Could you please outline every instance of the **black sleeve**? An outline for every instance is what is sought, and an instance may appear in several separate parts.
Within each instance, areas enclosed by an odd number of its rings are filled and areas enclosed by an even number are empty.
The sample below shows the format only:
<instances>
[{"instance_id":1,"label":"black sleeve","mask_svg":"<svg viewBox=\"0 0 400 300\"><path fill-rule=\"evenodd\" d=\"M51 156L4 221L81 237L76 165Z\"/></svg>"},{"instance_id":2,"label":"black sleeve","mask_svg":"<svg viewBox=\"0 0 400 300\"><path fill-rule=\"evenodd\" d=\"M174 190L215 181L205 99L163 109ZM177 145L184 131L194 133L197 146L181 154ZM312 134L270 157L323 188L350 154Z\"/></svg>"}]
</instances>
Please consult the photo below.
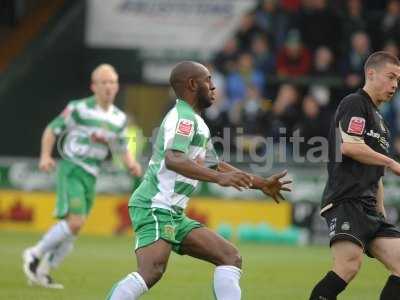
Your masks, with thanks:
<instances>
[{"instance_id":1,"label":"black sleeve","mask_svg":"<svg viewBox=\"0 0 400 300\"><path fill-rule=\"evenodd\" d=\"M355 96L351 96L345 98L339 106L337 115L336 120L336 126L341 128L343 132L349 135L360 137L364 136L366 130L367 118L367 110L364 103L362 98Z\"/></svg>"}]
</instances>

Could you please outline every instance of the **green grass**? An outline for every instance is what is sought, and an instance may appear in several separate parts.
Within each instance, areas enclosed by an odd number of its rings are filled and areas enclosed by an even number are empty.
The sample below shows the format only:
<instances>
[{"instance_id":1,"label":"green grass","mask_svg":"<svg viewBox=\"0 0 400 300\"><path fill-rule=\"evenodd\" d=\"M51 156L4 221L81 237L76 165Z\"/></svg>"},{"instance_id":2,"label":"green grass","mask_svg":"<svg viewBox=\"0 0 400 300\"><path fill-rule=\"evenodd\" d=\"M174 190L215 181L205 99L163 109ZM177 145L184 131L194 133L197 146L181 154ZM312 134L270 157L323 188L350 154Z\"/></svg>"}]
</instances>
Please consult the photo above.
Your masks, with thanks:
<instances>
[{"instance_id":1,"label":"green grass","mask_svg":"<svg viewBox=\"0 0 400 300\"><path fill-rule=\"evenodd\" d=\"M113 284L128 273L134 271L136 263L132 250L132 240L127 237L93 237L83 236L78 239L75 250L58 269L54 272L54 276L66 286L65 290L49 290L38 287L28 287L21 268L21 253L24 248L33 244L41 236L33 234L25 234L0 231L0 299L15 300L45 300L50 299L65 300L82 299L86 300L103 299ZM310 291L314 285L326 272L330 266L330 253L326 247L296 247L251 245L243 244L238 246L244 259L244 271L241 283L244 300L261 300L265 299L278 300L294 300L307 299ZM146 295L141 299L159 299L202 300L213 299L211 290L213 269L213 265L187 257L183 257L173 254L170 260L167 272L162 280ZM376 300L386 280L388 274L383 267L373 260L365 258L362 270L358 276L341 296L342 300Z\"/></svg>"}]
</instances>

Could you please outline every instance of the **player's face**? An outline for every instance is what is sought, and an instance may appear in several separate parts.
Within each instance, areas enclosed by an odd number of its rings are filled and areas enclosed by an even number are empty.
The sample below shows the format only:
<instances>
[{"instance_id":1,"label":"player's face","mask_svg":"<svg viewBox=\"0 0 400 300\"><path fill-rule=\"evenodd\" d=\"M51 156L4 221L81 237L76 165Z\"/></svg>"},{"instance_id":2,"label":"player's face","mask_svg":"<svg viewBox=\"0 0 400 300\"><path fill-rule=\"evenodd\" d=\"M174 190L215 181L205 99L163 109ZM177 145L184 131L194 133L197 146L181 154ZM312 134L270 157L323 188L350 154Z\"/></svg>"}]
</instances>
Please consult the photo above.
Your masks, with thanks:
<instances>
[{"instance_id":1,"label":"player's face","mask_svg":"<svg viewBox=\"0 0 400 300\"><path fill-rule=\"evenodd\" d=\"M98 100L107 105L109 105L113 103L116 95L119 89L118 76L116 73L111 70L105 69L99 72L95 77L92 83L91 87Z\"/></svg>"},{"instance_id":2,"label":"player's face","mask_svg":"<svg viewBox=\"0 0 400 300\"><path fill-rule=\"evenodd\" d=\"M373 76L374 88L376 91L380 101L389 101L397 90L400 77L400 67L393 64L387 64L379 68L378 68Z\"/></svg>"},{"instance_id":3,"label":"player's face","mask_svg":"<svg viewBox=\"0 0 400 300\"><path fill-rule=\"evenodd\" d=\"M211 106L215 100L215 87L211 79L211 76L209 71L205 68L204 72L201 73L198 80L198 88L196 94L196 95L199 105L200 108L203 109L207 108Z\"/></svg>"}]
</instances>

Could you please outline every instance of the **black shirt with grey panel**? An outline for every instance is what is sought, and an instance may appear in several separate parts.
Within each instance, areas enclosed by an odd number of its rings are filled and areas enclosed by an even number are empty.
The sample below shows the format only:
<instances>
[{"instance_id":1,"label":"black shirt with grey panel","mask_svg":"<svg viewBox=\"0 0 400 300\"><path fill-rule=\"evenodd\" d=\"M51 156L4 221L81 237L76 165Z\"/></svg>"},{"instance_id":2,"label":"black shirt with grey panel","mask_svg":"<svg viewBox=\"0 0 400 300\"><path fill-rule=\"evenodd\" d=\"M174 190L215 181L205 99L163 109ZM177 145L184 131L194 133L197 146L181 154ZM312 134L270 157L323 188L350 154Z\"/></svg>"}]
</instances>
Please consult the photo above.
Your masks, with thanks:
<instances>
[{"instance_id":1,"label":"black shirt with grey panel","mask_svg":"<svg viewBox=\"0 0 400 300\"><path fill-rule=\"evenodd\" d=\"M369 251L369 244L375 237L400 237L400 231L393 225L387 222L383 216L377 211L376 200L379 181L384 174L384 167L364 164L344 155L342 157L340 147L342 142L364 143L375 151L385 155L389 155L389 144L390 134L386 124L374 103L367 93L361 89L356 92L345 97L339 105L335 114L329 137L329 149L328 180L322 197L321 214L325 218L329 228L330 245L339 240L349 240L361 246L368 255L373 256Z\"/></svg>"},{"instance_id":2,"label":"black shirt with grey panel","mask_svg":"<svg viewBox=\"0 0 400 300\"><path fill-rule=\"evenodd\" d=\"M384 167L364 164L344 155L341 155L340 146L343 140L355 143L364 143L375 151L385 155L389 155L389 146L390 134L387 125L373 102L369 96L364 90L360 89L355 93L350 94L343 99L337 108L330 131L329 138L329 149L328 180L323 193L321 208L323 209L328 206L334 206L345 200L360 201L371 206L375 206L379 179L384 175Z\"/></svg>"}]
</instances>

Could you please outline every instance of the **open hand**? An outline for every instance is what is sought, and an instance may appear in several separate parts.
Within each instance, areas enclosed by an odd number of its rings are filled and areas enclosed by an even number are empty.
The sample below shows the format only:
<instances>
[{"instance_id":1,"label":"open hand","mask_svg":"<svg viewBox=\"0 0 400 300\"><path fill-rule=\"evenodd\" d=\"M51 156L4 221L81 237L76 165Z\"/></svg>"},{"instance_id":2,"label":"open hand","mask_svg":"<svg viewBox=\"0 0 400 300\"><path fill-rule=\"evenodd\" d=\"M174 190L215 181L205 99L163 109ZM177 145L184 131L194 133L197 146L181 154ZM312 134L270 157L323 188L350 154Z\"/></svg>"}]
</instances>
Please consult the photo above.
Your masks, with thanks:
<instances>
[{"instance_id":1,"label":"open hand","mask_svg":"<svg viewBox=\"0 0 400 300\"><path fill-rule=\"evenodd\" d=\"M134 176L141 176L142 172L142 170L141 166L138 162L134 161L128 165L127 166L129 173Z\"/></svg>"},{"instance_id":2,"label":"open hand","mask_svg":"<svg viewBox=\"0 0 400 300\"><path fill-rule=\"evenodd\" d=\"M52 171L55 167L56 163L54 159L52 157L48 156L42 156L41 158L40 156L39 167L39 168L41 171L48 172Z\"/></svg>"},{"instance_id":3,"label":"open hand","mask_svg":"<svg viewBox=\"0 0 400 300\"><path fill-rule=\"evenodd\" d=\"M284 200L286 199L282 196L281 191L286 191L291 192L291 187L290 189L287 185L293 182L290 180L286 180L282 179L287 175L287 170L284 171L276 174L275 174L265 179L265 183L261 189L264 194L269 196L273 198L276 203L280 203L279 199Z\"/></svg>"}]
</instances>

